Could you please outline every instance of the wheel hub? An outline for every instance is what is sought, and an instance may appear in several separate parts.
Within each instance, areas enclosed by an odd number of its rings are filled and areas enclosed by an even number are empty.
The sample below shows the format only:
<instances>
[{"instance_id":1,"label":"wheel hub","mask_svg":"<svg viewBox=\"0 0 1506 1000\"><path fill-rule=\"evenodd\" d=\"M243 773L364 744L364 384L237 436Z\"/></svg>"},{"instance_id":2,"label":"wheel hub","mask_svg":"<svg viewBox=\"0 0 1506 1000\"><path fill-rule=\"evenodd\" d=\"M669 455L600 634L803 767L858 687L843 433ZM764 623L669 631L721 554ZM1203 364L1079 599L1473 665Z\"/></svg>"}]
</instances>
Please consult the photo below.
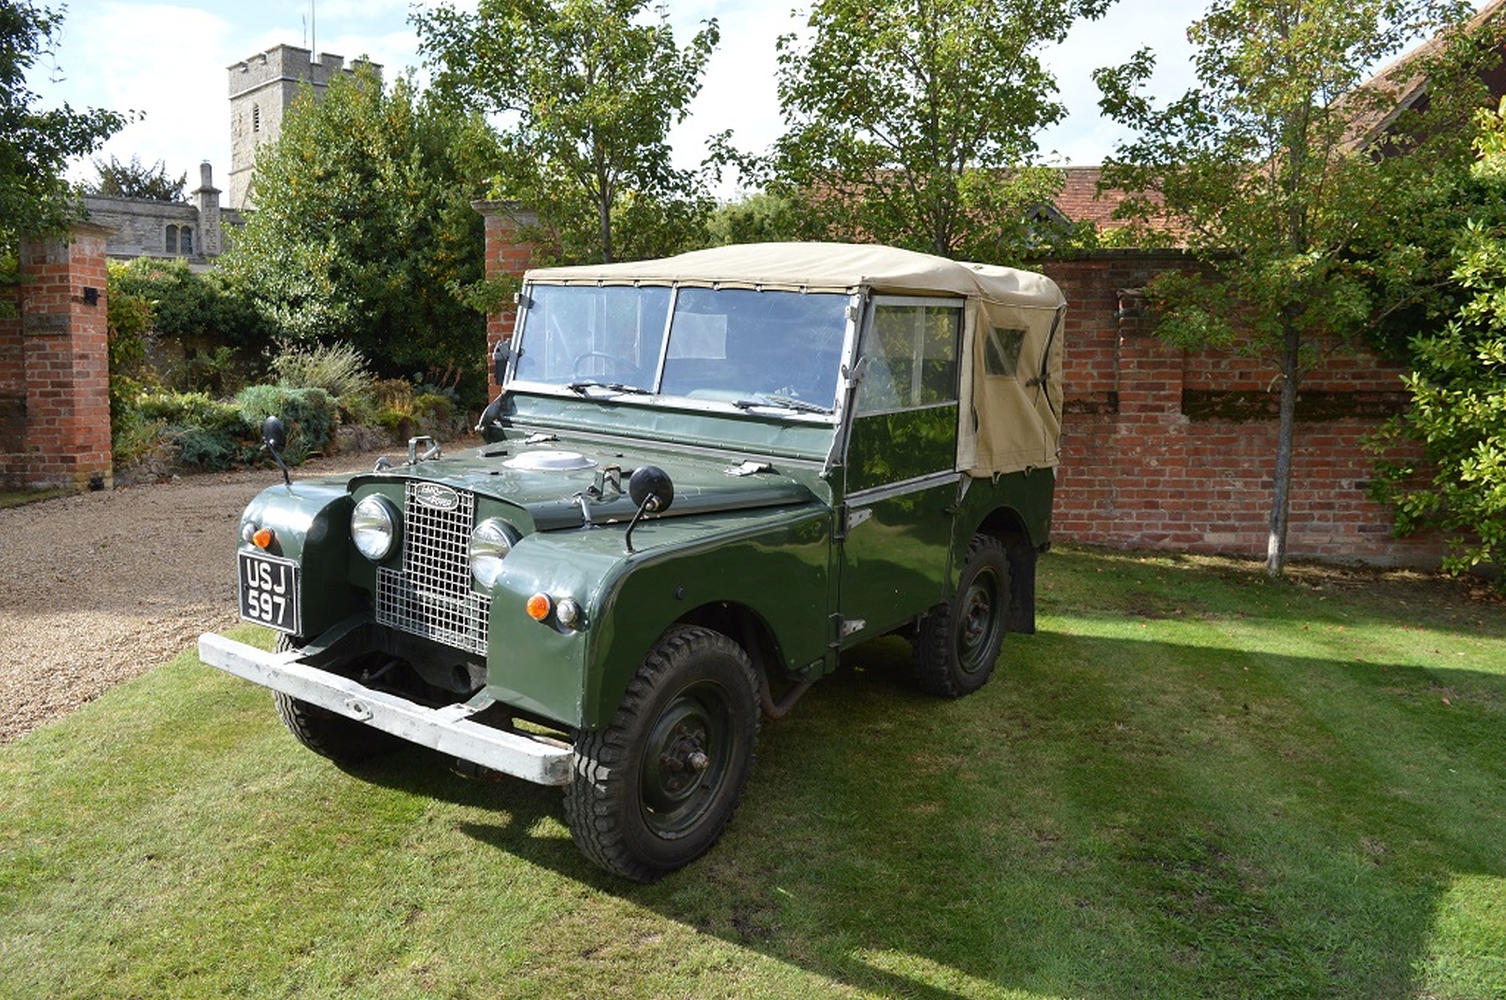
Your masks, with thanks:
<instances>
[{"instance_id":1,"label":"wheel hub","mask_svg":"<svg viewBox=\"0 0 1506 1000\"><path fill-rule=\"evenodd\" d=\"M673 741L658 758L664 785L667 791L677 792L696 780L710 766L710 757L705 751L706 733L703 727L693 731L682 723L673 732Z\"/></svg>"}]
</instances>

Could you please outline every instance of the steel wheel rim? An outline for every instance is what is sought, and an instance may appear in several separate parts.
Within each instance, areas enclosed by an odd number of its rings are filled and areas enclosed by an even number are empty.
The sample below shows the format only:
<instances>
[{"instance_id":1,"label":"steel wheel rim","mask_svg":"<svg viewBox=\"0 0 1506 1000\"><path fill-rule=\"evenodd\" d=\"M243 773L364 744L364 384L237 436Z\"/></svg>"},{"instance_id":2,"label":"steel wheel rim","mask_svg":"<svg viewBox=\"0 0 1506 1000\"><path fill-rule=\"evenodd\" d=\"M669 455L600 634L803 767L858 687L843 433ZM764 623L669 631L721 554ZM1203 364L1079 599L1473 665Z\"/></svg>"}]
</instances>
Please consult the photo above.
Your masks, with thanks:
<instances>
[{"instance_id":1,"label":"steel wheel rim","mask_svg":"<svg viewBox=\"0 0 1506 1000\"><path fill-rule=\"evenodd\" d=\"M640 769L640 809L645 824L655 835L671 840L687 835L713 810L727 779L732 749L730 701L721 686L708 681L691 685L677 694L659 715L648 737Z\"/></svg>"},{"instance_id":2,"label":"steel wheel rim","mask_svg":"<svg viewBox=\"0 0 1506 1000\"><path fill-rule=\"evenodd\" d=\"M1001 622L998 606L998 582L995 573L984 571L973 578L959 603L959 617L957 631L957 644L958 662L964 672L971 674L988 667L987 652L991 647Z\"/></svg>"}]
</instances>

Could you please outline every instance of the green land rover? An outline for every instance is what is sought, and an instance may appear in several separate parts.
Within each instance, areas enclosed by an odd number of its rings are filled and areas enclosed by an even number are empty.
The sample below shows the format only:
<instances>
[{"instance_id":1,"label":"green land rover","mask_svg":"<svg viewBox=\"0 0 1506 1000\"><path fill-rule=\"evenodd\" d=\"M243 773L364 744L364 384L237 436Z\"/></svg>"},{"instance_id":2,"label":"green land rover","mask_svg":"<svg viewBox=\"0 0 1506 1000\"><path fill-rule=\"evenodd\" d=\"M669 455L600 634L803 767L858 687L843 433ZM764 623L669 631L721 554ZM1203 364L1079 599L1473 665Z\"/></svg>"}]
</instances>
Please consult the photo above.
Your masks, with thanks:
<instances>
[{"instance_id":1,"label":"green land rover","mask_svg":"<svg viewBox=\"0 0 1506 1000\"><path fill-rule=\"evenodd\" d=\"M1033 632L1036 557L1047 548L1060 433L1063 295L1042 275L874 246L766 243L713 249L655 261L533 270L523 280L515 334L495 354L501 394L481 416L482 447L446 456L428 440L410 442L407 458L344 478L284 482L262 491L243 512L238 560L240 616L280 632L275 653L207 633L198 644L203 661L273 689L280 718L304 745L339 762L352 762L413 741L479 768L564 788L564 813L577 844L595 863L629 878L650 881L706 853L731 819L752 764L761 716L779 717L851 647L889 632L911 639L917 685L944 698L972 693L988 680L1007 632ZM265 433L275 456L283 435L275 419Z\"/></svg>"}]
</instances>

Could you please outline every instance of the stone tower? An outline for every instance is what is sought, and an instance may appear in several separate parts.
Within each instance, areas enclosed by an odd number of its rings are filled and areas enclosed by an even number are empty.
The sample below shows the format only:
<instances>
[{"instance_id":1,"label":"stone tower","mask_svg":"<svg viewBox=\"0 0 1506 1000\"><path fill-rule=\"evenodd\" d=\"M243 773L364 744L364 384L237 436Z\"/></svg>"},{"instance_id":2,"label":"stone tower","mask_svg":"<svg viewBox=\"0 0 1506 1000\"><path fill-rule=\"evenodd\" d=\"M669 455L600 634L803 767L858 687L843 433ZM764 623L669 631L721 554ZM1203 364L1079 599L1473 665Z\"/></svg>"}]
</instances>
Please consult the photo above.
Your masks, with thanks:
<instances>
[{"instance_id":1,"label":"stone tower","mask_svg":"<svg viewBox=\"0 0 1506 1000\"><path fill-rule=\"evenodd\" d=\"M316 60L310 50L286 45L279 45L228 67L231 116L232 159L227 207L238 209L254 207L254 197L250 188L257 147L264 141L274 141L280 134L284 115L303 85L311 86L316 100L323 96L330 80L341 73L351 74L360 60L347 69L342 56L322 52Z\"/></svg>"}]
</instances>

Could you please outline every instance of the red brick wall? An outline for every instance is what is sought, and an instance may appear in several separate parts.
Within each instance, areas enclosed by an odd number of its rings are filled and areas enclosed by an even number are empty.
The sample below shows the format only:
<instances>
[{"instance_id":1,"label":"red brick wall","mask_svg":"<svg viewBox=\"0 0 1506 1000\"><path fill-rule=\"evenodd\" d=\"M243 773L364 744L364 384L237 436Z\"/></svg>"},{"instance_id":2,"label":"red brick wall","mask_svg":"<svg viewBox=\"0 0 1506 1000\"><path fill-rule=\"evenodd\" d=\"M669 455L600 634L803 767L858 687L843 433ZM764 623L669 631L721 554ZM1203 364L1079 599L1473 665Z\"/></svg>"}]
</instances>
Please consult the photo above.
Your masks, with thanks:
<instances>
[{"instance_id":1,"label":"red brick wall","mask_svg":"<svg viewBox=\"0 0 1506 1000\"><path fill-rule=\"evenodd\" d=\"M521 235L526 228L537 224L536 214L512 202L484 201L474 203L475 208L485 219L485 276L488 280L520 276L533 264L534 246ZM516 307L509 301L501 310L488 316L487 335L487 350L489 359L498 342L511 339L516 322ZM493 374L489 392L494 395L501 390Z\"/></svg>"},{"instance_id":2,"label":"red brick wall","mask_svg":"<svg viewBox=\"0 0 1506 1000\"><path fill-rule=\"evenodd\" d=\"M0 443L0 468L8 485L107 488L112 484L111 430L108 395L108 332L107 328L105 230L92 226L78 226L67 236L50 239L27 239L21 245L20 317L0 323L0 420L8 423L11 430Z\"/></svg>"},{"instance_id":3,"label":"red brick wall","mask_svg":"<svg viewBox=\"0 0 1506 1000\"><path fill-rule=\"evenodd\" d=\"M1142 328L1144 320L1119 316L1121 290L1138 289L1159 271L1187 265L1177 253L1111 252L1076 261L1047 263L1041 269L1058 281L1068 299L1065 382L1067 411L1054 523L1055 537L1108 546L1264 556L1267 544L1276 438L1276 367L1258 360L1219 352L1190 353L1168 348ZM1361 441L1402 405L1401 368L1364 354L1335 356L1303 381L1295 439L1288 553L1291 557L1391 565L1436 565L1443 550L1438 538L1392 539L1388 512L1364 496L1372 465Z\"/></svg>"}]
</instances>

